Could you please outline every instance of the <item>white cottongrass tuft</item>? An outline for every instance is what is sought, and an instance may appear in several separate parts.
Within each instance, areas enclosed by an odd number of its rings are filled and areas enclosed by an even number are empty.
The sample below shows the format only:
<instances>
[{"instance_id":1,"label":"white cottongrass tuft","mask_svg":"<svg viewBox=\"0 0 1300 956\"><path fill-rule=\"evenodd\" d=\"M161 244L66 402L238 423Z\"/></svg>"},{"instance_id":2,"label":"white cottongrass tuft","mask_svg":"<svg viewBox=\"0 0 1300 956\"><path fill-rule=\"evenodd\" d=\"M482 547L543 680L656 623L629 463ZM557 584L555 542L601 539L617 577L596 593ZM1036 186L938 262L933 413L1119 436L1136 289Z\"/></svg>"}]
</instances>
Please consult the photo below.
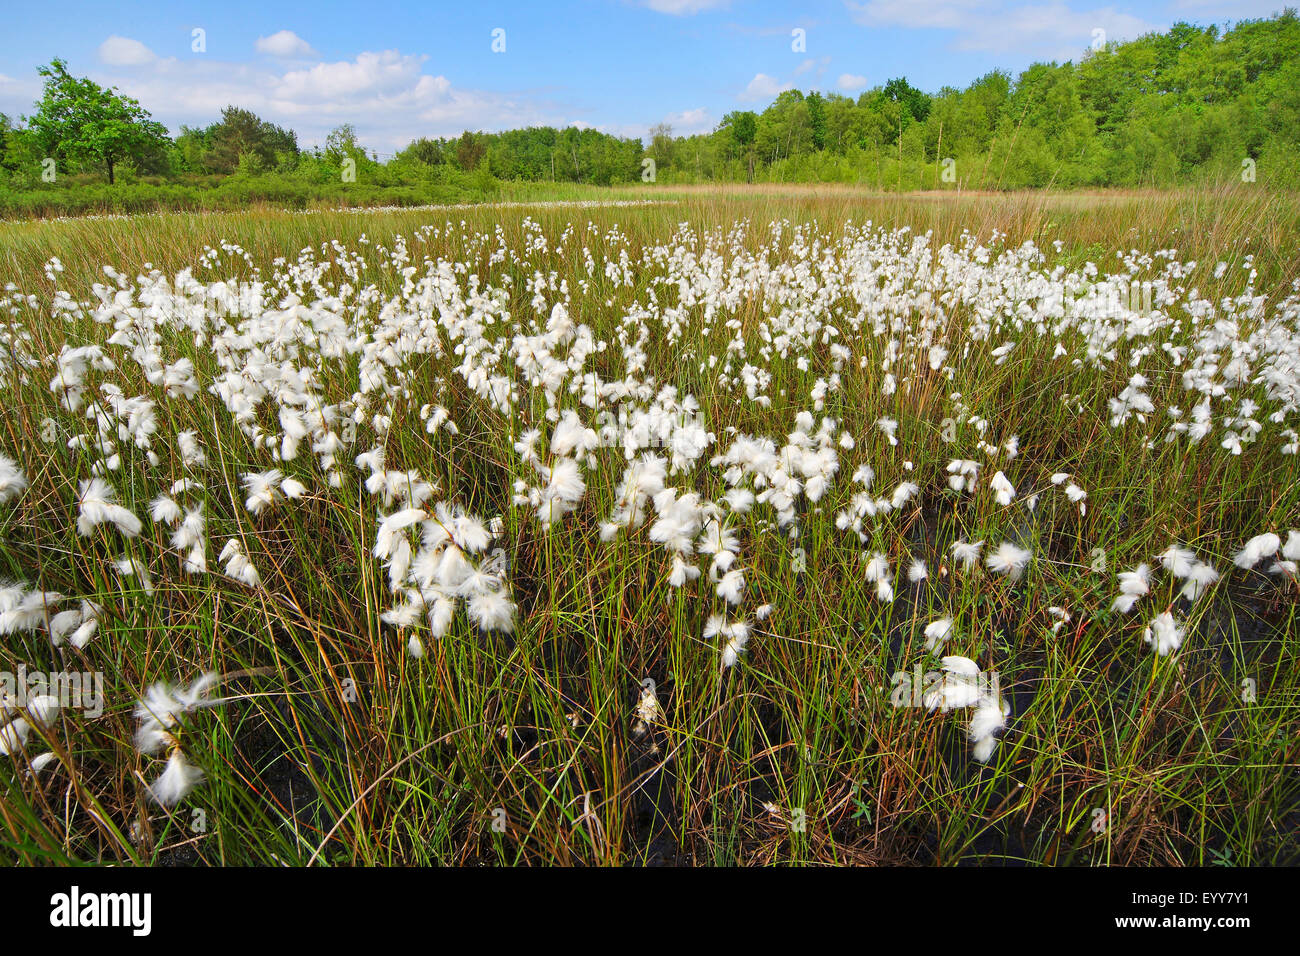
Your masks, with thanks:
<instances>
[{"instance_id":1,"label":"white cottongrass tuft","mask_svg":"<svg viewBox=\"0 0 1300 956\"><path fill-rule=\"evenodd\" d=\"M951 655L942 657L943 679L927 689L922 702L932 711L937 708L946 711L972 706L978 702L983 694L982 677L978 665L971 659L958 655Z\"/></svg>"},{"instance_id":2,"label":"white cottongrass tuft","mask_svg":"<svg viewBox=\"0 0 1300 956\"><path fill-rule=\"evenodd\" d=\"M926 639L925 646L925 651L932 652L940 648L951 636L954 625L951 618L944 617L935 620L926 625L923 632Z\"/></svg>"},{"instance_id":3,"label":"white cottongrass tuft","mask_svg":"<svg viewBox=\"0 0 1300 956\"><path fill-rule=\"evenodd\" d=\"M1010 713L1010 704L988 692L976 703L968 730L968 734L973 746L973 757L981 763L987 763L996 749L997 741L996 734L1006 728L1006 719Z\"/></svg>"},{"instance_id":4,"label":"white cottongrass tuft","mask_svg":"<svg viewBox=\"0 0 1300 956\"><path fill-rule=\"evenodd\" d=\"M890 574L890 566L887 557L880 553L876 553L865 563L865 577L868 582L876 582L888 578Z\"/></svg>"},{"instance_id":5,"label":"white cottongrass tuft","mask_svg":"<svg viewBox=\"0 0 1300 956\"><path fill-rule=\"evenodd\" d=\"M277 468L258 473L245 473L241 480L248 492L245 504L246 509L254 516L259 516L283 497L279 487L283 475Z\"/></svg>"},{"instance_id":6,"label":"white cottongrass tuft","mask_svg":"<svg viewBox=\"0 0 1300 956\"><path fill-rule=\"evenodd\" d=\"M742 569L734 568L724 574L716 587L716 594L732 606L738 606L741 602L745 585L745 577Z\"/></svg>"},{"instance_id":7,"label":"white cottongrass tuft","mask_svg":"<svg viewBox=\"0 0 1300 956\"><path fill-rule=\"evenodd\" d=\"M261 583L260 575L245 553L238 538L230 538L226 543L219 555L218 560L224 563L226 575L250 587L260 587Z\"/></svg>"},{"instance_id":8,"label":"white cottongrass tuft","mask_svg":"<svg viewBox=\"0 0 1300 956\"><path fill-rule=\"evenodd\" d=\"M1258 535L1250 539L1241 550L1233 558L1233 563L1238 567L1244 569L1250 569L1264 559L1275 555L1281 545L1281 541L1278 535L1270 532Z\"/></svg>"},{"instance_id":9,"label":"white cottongrass tuft","mask_svg":"<svg viewBox=\"0 0 1300 956\"><path fill-rule=\"evenodd\" d=\"M307 492L307 487L301 482L293 478L285 478L280 484L280 490L286 498L293 500L297 500L303 497Z\"/></svg>"},{"instance_id":10,"label":"white cottongrass tuft","mask_svg":"<svg viewBox=\"0 0 1300 956\"><path fill-rule=\"evenodd\" d=\"M950 655L942 658L942 679L927 686L923 700L924 705L931 710L947 711L975 707L967 732L973 747L973 758L982 763L987 762L995 751L998 732L1006 728L1006 720L1010 713L1010 706L1001 699L995 675L993 681L988 683L974 660L958 655ZM944 618L931 623L925 631L937 643L941 643L951 631L951 620Z\"/></svg>"},{"instance_id":11,"label":"white cottongrass tuft","mask_svg":"<svg viewBox=\"0 0 1300 956\"><path fill-rule=\"evenodd\" d=\"M977 564L984 541L982 540L968 544L963 538L952 544L951 552L954 560L963 570L969 570Z\"/></svg>"},{"instance_id":12,"label":"white cottongrass tuft","mask_svg":"<svg viewBox=\"0 0 1300 956\"><path fill-rule=\"evenodd\" d=\"M25 747L31 728L26 719L20 717L0 726L0 754L6 755L18 753Z\"/></svg>"},{"instance_id":13,"label":"white cottongrass tuft","mask_svg":"<svg viewBox=\"0 0 1300 956\"><path fill-rule=\"evenodd\" d=\"M1080 514L1086 514L1086 505L1087 493L1079 486L1072 482L1065 486L1064 491L1071 502L1079 505Z\"/></svg>"},{"instance_id":14,"label":"white cottongrass tuft","mask_svg":"<svg viewBox=\"0 0 1300 956\"><path fill-rule=\"evenodd\" d=\"M1283 558L1293 561L1300 561L1300 531L1293 530L1289 530L1286 543L1281 547Z\"/></svg>"},{"instance_id":15,"label":"white cottongrass tuft","mask_svg":"<svg viewBox=\"0 0 1300 956\"><path fill-rule=\"evenodd\" d=\"M1178 594L1189 601L1194 601L1220 578L1219 572L1207 563L1196 561L1192 566L1185 577L1185 583Z\"/></svg>"},{"instance_id":16,"label":"white cottongrass tuft","mask_svg":"<svg viewBox=\"0 0 1300 956\"><path fill-rule=\"evenodd\" d=\"M1010 505L1016 495L1015 488L1000 469L989 482L990 489L994 492L997 503L1002 506Z\"/></svg>"},{"instance_id":17,"label":"white cottongrass tuft","mask_svg":"<svg viewBox=\"0 0 1300 956\"><path fill-rule=\"evenodd\" d=\"M0 454L0 504L6 504L22 492L27 486L27 478L17 463L6 455Z\"/></svg>"},{"instance_id":18,"label":"white cottongrass tuft","mask_svg":"<svg viewBox=\"0 0 1300 956\"><path fill-rule=\"evenodd\" d=\"M220 679L216 673L208 672L199 676L186 688L163 681L155 682L137 703L134 714L140 723L136 733L136 746L141 754L153 754L166 747L174 747L178 744L172 732L179 726L182 717L199 709L219 704L220 700L210 700L207 695Z\"/></svg>"},{"instance_id":19,"label":"white cottongrass tuft","mask_svg":"<svg viewBox=\"0 0 1300 956\"><path fill-rule=\"evenodd\" d=\"M745 651L750 635L749 625L743 620L728 622L723 615L713 614L707 619L703 635L707 640L719 636L723 641L721 659L723 668L733 667Z\"/></svg>"},{"instance_id":20,"label":"white cottongrass tuft","mask_svg":"<svg viewBox=\"0 0 1300 956\"><path fill-rule=\"evenodd\" d=\"M1149 592L1150 576L1150 567L1144 563L1129 571L1121 572L1118 576L1120 584L1120 593L1111 605L1111 609L1125 614L1129 613L1139 600Z\"/></svg>"},{"instance_id":21,"label":"white cottongrass tuft","mask_svg":"<svg viewBox=\"0 0 1300 956\"><path fill-rule=\"evenodd\" d=\"M410 508L401 510L386 516L381 515L372 552L375 557L382 560L392 557L400 543L405 543L409 546L409 542L399 535L401 531L425 520L429 515L421 508Z\"/></svg>"},{"instance_id":22,"label":"white cottongrass tuft","mask_svg":"<svg viewBox=\"0 0 1300 956\"><path fill-rule=\"evenodd\" d=\"M124 555L113 562L113 566L123 578L134 581L146 595L153 595L155 588L154 584L145 564L137 557L130 555Z\"/></svg>"},{"instance_id":23,"label":"white cottongrass tuft","mask_svg":"<svg viewBox=\"0 0 1300 956\"><path fill-rule=\"evenodd\" d=\"M52 623L57 614L53 610L63 599L63 595L56 592L46 592L38 589L28 590L25 584L0 585L0 635L5 635L33 631L46 625L47 619Z\"/></svg>"},{"instance_id":24,"label":"white cottongrass tuft","mask_svg":"<svg viewBox=\"0 0 1300 956\"><path fill-rule=\"evenodd\" d=\"M994 552L986 557L985 563L990 571L1007 576L1010 580L1014 581L1019 579L1032 558L1032 552L1007 541L1003 541Z\"/></svg>"},{"instance_id":25,"label":"white cottongrass tuft","mask_svg":"<svg viewBox=\"0 0 1300 956\"><path fill-rule=\"evenodd\" d=\"M466 610L470 620L482 630L508 633L514 630L515 606L508 596L499 591L489 590L475 593L466 601Z\"/></svg>"},{"instance_id":26,"label":"white cottongrass tuft","mask_svg":"<svg viewBox=\"0 0 1300 956\"><path fill-rule=\"evenodd\" d=\"M204 781L204 774L202 770L190 763L181 749L177 748L171 752L163 772L148 787L148 792L151 799L163 807L171 807L176 805Z\"/></svg>"},{"instance_id":27,"label":"white cottongrass tuft","mask_svg":"<svg viewBox=\"0 0 1300 956\"><path fill-rule=\"evenodd\" d=\"M1193 551L1176 545L1172 545L1157 557L1164 568L1173 576L1180 579L1185 578L1198 561Z\"/></svg>"},{"instance_id":28,"label":"white cottongrass tuft","mask_svg":"<svg viewBox=\"0 0 1300 956\"><path fill-rule=\"evenodd\" d=\"M1181 646L1184 636L1184 632L1179 626L1170 612L1163 612L1155 617L1145 630L1143 636L1144 642L1153 647L1157 654L1161 656L1169 656Z\"/></svg>"},{"instance_id":29,"label":"white cottongrass tuft","mask_svg":"<svg viewBox=\"0 0 1300 956\"><path fill-rule=\"evenodd\" d=\"M183 512L181 506L171 497L165 494L161 494L150 502L150 519L156 524L174 525L181 520Z\"/></svg>"},{"instance_id":30,"label":"white cottongrass tuft","mask_svg":"<svg viewBox=\"0 0 1300 956\"><path fill-rule=\"evenodd\" d=\"M128 537L138 536L142 529L142 522L128 509L117 503L115 490L102 478L96 477L82 482L80 488L80 510L77 522L78 535L89 536L100 524L111 524Z\"/></svg>"}]
</instances>

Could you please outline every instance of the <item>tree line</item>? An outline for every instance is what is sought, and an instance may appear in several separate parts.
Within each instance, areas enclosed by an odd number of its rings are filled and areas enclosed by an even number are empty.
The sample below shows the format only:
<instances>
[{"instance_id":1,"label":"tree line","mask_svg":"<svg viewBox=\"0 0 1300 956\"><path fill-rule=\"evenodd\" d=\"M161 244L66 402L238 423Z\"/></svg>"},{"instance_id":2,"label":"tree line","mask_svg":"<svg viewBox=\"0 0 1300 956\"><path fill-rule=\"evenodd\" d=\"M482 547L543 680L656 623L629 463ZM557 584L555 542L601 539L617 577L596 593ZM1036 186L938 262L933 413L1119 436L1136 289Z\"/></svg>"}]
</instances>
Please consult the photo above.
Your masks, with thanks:
<instances>
[{"instance_id":1,"label":"tree line","mask_svg":"<svg viewBox=\"0 0 1300 956\"><path fill-rule=\"evenodd\" d=\"M1270 19L1240 21L1230 29L1178 23L1169 30L1087 51L1076 61L1035 63L1015 77L995 70L965 86L925 93L900 77L855 96L788 89L761 111L731 111L712 131L679 137L666 125L656 126L645 143L592 129L537 127L489 133L466 131L456 138L421 137L385 161L359 143L353 126L339 126L318 149L301 149L294 133L233 104L206 128L183 127L174 138L134 99L71 73L58 58L40 69L45 90L32 115L16 121L0 114L0 185L12 189L47 187L67 176L75 182L133 180L206 182L271 176L306 182L356 181L386 188L415 183L501 181L612 184L639 182L800 181L860 182L884 189L1074 187L1171 185L1229 173L1253 179L1258 166L1273 172L1275 182L1300 165L1300 18L1291 8Z\"/></svg>"},{"instance_id":2,"label":"tree line","mask_svg":"<svg viewBox=\"0 0 1300 956\"><path fill-rule=\"evenodd\" d=\"M648 150L662 178L706 180L864 181L883 188L1012 188L1170 185L1226 173L1253 176L1258 165L1281 173L1300 168L1300 18L1290 9L1271 19L1241 22L1229 30L1179 23L1167 31L1089 51L1077 62L1033 64L1016 77L993 70L962 89L946 88L929 95L900 78L856 96L785 91L763 112L733 112L711 133L675 138L667 128L655 129Z\"/></svg>"}]
</instances>

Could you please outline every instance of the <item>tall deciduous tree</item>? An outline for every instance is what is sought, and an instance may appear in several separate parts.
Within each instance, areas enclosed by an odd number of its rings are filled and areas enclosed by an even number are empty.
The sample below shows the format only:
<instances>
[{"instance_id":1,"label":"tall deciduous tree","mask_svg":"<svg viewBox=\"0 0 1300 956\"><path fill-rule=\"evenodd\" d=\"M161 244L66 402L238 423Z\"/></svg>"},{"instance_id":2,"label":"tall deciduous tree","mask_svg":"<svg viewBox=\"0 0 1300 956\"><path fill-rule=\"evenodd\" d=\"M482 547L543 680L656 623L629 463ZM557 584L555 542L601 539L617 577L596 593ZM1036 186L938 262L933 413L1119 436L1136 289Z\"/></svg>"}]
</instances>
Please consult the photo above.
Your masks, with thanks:
<instances>
[{"instance_id":1,"label":"tall deciduous tree","mask_svg":"<svg viewBox=\"0 0 1300 956\"><path fill-rule=\"evenodd\" d=\"M473 171L482 159L486 151L486 147L480 138L466 130L457 143L455 152L457 164L465 171Z\"/></svg>"},{"instance_id":2,"label":"tall deciduous tree","mask_svg":"<svg viewBox=\"0 0 1300 956\"><path fill-rule=\"evenodd\" d=\"M827 126L826 103L820 93L813 91L806 98L811 139L813 148L819 151L825 149L827 142Z\"/></svg>"},{"instance_id":3,"label":"tall deciduous tree","mask_svg":"<svg viewBox=\"0 0 1300 956\"><path fill-rule=\"evenodd\" d=\"M747 181L752 182L754 169L754 154L753 149L757 133L757 115L751 111L742 111L729 114L724 120L723 125L730 127L731 134L739 152L747 163Z\"/></svg>"},{"instance_id":4,"label":"tall deciduous tree","mask_svg":"<svg viewBox=\"0 0 1300 956\"><path fill-rule=\"evenodd\" d=\"M169 143L166 128L151 119L150 114L134 99L118 92L116 88L100 86L88 78L71 76L65 62L56 58L38 71L45 79L43 96L28 126L47 154L67 160L87 162L104 168L110 184L114 182L114 169L123 161L143 159L151 153L165 149Z\"/></svg>"}]
</instances>

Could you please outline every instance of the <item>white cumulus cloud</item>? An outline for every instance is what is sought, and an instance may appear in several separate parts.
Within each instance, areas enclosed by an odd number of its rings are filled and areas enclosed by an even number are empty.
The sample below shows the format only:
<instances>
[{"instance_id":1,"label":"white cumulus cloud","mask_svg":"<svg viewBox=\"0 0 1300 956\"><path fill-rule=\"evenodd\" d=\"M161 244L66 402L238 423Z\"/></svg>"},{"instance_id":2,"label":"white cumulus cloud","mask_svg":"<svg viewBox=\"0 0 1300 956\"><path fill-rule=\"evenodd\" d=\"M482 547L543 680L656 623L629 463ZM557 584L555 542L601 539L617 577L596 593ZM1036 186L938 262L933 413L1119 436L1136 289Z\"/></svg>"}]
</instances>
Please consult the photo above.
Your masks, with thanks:
<instances>
[{"instance_id":1,"label":"white cumulus cloud","mask_svg":"<svg viewBox=\"0 0 1300 956\"><path fill-rule=\"evenodd\" d=\"M256 52L282 58L298 58L311 57L317 55L309 43L290 30L284 29L270 35L258 38L255 43Z\"/></svg>"},{"instance_id":2,"label":"white cumulus cloud","mask_svg":"<svg viewBox=\"0 0 1300 956\"><path fill-rule=\"evenodd\" d=\"M716 124L710 111L705 106L671 113L664 118L664 122L671 126L675 136L688 135L711 131Z\"/></svg>"},{"instance_id":3,"label":"white cumulus cloud","mask_svg":"<svg viewBox=\"0 0 1300 956\"><path fill-rule=\"evenodd\" d=\"M307 69L289 71L278 81L276 93L278 97L300 103L313 101L358 99L373 95L400 95L417 87L423 82L436 79L422 75L421 66L427 56L414 54L403 55L394 49L380 52L362 52L355 60L320 63Z\"/></svg>"},{"instance_id":4,"label":"white cumulus cloud","mask_svg":"<svg viewBox=\"0 0 1300 956\"><path fill-rule=\"evenodd\" d=\"M760 72L754 76L740 95L741 100L753 102L771 100L784 91L792 88L792 84L788 82L783 83L774 77Z\"/></svg>"},{"instance_id":5,"label":"white cumulus cloud","mask_svg":"<svg viewBox=\"0 0 1300 956\"><path fill-rule=\"evenodd\" d=\"M445 76L424 72L425 56L390 50L360 52L354 59L311 65L278 58L260 58L242 62L222 61L210 56L154 58L146 63L111 64L91 75L95 82L116 87L139 102L175 134L181 126L203 127L217 120L223 107L233 105L248 109L264 119L298 132L300 146L321 145L329 131L343 122L355 125L360 143L383 154L392 153L419 137L458 136L462 130L500 130L540 125L563 126L581 108L551 99L535 91L492 91L456 86ZM39 94L39 84L25 80L0 83L0 110L12 115L30 111Z\"/></svg>"},{"instance_id":6,"label":"white cumulus cloud","mask_svg":"<svg viewBox=\"0 0 1300 956\"><path fill-rule=\"evenodd\" d=\"M843 73L838 78L837 85L840 90L847 92L853 92L865 89L868 85L868 78L863 75L858 75L847 73Z\"/></svg>"},{"instance_id":7,"label":"white cumulus cloud","mask_svg":"<svg viewBox=\"0 0 1300 956\"><path fill-rule=\"evenodd\" d=\"M101 61L110 66L140 66L154 62L157 58L149 48L139 41L116 35L111 35L98 47L98 54Z\"/></svg>"}]
</instances>

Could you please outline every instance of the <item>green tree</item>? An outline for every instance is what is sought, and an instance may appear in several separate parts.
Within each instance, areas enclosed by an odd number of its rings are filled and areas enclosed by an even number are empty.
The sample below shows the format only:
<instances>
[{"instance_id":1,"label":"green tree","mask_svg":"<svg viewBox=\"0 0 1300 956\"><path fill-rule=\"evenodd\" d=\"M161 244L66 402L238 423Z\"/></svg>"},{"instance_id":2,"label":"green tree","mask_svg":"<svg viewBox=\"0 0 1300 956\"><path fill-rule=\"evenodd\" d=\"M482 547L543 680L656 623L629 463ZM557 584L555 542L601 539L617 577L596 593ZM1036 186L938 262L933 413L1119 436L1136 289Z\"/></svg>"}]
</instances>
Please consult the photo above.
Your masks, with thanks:
<instances>
[{"instance_id":1,"label":"green tree","mask_svg":"<svg viewBox=\"0 0 1300 956\"><path fill-rule=\"evenodd\" d=\"M11 141L15 139L15 131L9 116L0 112L0 169L12 169L13 159Z\"/></svg>"},{"instance_id":2,"label":"green tree","mask_svg":"<svg viewBox=\"0 0 1300 956\"><path fill-rule=\"evenodd\" d=\"M227 174L239 169L250 170L268 169L297 157L299 151L294 133L262 120L251 111L229 105L222 112L222 120L210 127L201 135L205 149L201 159L203 167L212 171Z\"/></svg>"},{"instance_id":3,"label":"green tree","mask_svg":"<svg viewBox=\"0 0 1300 956\"><path fill-rule=\"evenodd\" d=\"M674 142L671 125L665 123L660 123L650 129L651 139L650 151L658 169L666 170L672 166L674 148Z\"/></svg>"},{"instance_id":4,"label":"green tree","mask_svg":"<svg viewBox=\"0 0 1300 956\"><path fill-rule=\"evenodd\" d=\"M349 122L332 129L327 135L324 146L324 155L334 163L341 163L345 160L351 158L360 165L361 160L365 160L365 149L358 143L355 129Z\"/></svg>"},{"instance_id":5,"label":"green tree","mask_svg":"<svg viewBox=\"0 0 1300 956\"><path fill-rule=\"evenodd\" d=\"M456 164L462 169L468 172L474 170L481 161L486 153L486 144L478 137L466 129L457 143L455 149Z\"/></svg>"},{"instance_id":6,"label":"green tree","mask_svg":"<svg viewBox=\"0 0 1300 956\"><path fill-rule=\"evenodd\" d=\"M37 72L45 78L43 99L37 104L37 112L29 121L29 127L40 146L50 155L67 160L87 162L105 168L110 185L115 181L115 168L124 161L142 161L162 154L170 143L165 128L151 119L150 114L134 99L121 94L114 88L104 88L87 78L72 77L67 71L65 62L56 58Z\"/></svg>"},{"instance_id":7,"label":"green tree","mask_svg":"<svg viewBox=\"0 0 1300 956\"><path fill-rule=\"evenodd\" d=\"M725 116L720 127L729 131L738 156L746 163L748 183L753 181L755 160L754 145L756 141L758 124L756 114L751 111L736 111Z\"/></svg>"},{"instance_id":8,"label":"green tree","mask_svg":"<svg viewBox=\"0 0 1300 956\"><path fill-rule=\"evenodd\" d=\"M820 93L814 91L809 94L806 99L810 132L813 148L820 151L825 149L827 142L827 118L826 103Z\"/></svg>"},{"instance_id":9,"label":"green tree","mask_svg":"<svg viewBox=\"0 0 1300 956\"><path fill-rule=\"evenodd\" d=\"M884 88L883 93L886 98L898 103L904 108L906 115L903 120L903 126L908 125L910 121L924 122L930 112L930 97L922 91L911 86L904 77L890 80Z\"/></svg>"},{"instance_id":10,"label":"green tree","mask_svg":"<svg viewBox=\"0 0 1300 956\"><path fill-rule=\"evenodd\" d=\"M426 138L421 138L409 144L396 158L402 160L418 162L427 165L438 165L444 163L444 154L441 144L437 141Z\"/></svg>"}]
</instances>

